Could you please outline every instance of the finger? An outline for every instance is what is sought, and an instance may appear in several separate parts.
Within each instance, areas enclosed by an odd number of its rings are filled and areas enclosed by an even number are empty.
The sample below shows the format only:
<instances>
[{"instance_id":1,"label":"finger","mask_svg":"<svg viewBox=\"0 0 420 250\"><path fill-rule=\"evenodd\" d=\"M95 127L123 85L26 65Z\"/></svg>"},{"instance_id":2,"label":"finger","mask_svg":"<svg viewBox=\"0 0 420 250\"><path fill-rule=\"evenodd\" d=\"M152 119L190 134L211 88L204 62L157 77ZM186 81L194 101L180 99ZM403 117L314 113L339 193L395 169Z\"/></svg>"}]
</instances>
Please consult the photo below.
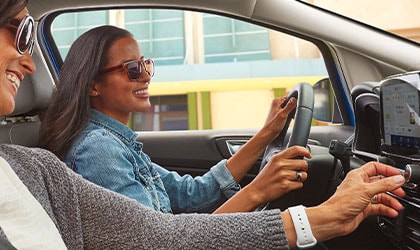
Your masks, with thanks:
<instances>
[{"instance_id":1,"label":"finger","mask_svg":"<svg viewBox=\"0 0 420 250\"><path fill-rule=\"evenodd\" d=\"M386 177L381 175L376 175L374 176L373 176L369 178L369 182L374 182L382 179Z\"/></svg>"},{"instance_id":2,"label":"finger","mask_svg":"<svg viewBox=\"0 0 420 250\"><path fill-rule=\"evenodd\" d=\"M272 160L273 160L273 164L275 164L275 168L279 170L290 171L296 172L297 171L307 171L308 169L308 162L304 160L300 159L286 159L280 155L275 155Z\"/></svg>"},{"instance_id":3,"label":"finger","mask_svg":"<svg viewBox=\"0 0 420 250\"><path fill-rule=\"evenodd\" d=\"M287 184L284 189L289 191L301 188L303 187L303 182L301 181L297 181L296 178L296 171L294 174L294 178L293 176L291 181L290 179L287 183ZM307 177L303 177L301 178L305 178Z\"/></svg>"},{"instance_id":4,"label":"finger","mask_svg":"<svg viewBox=\"0 0 420 250\"><path fill-rule=\"evenodd\" d=\"M396 190L388 191L398 196L403 197L405 195L405 191L401 188L397 188ZM383 179L387 177L380 175L376 175L378 176L374 176L370 178L369 177L369 182L375 182Z\"/></svg>"},{"instance_id":5,"label":"finger","mask_svg":"<svg viewBox=\"0 0 420 250\"><path fill-rule=\"evenodd\" d=\"M403 205L394 197L393 197L390 195L385 193L381 193L381 194L376 195L377 199L377 202L385 205L399 211L399 210L403 209Z\"/></svg>"},{"instance_id":6,"label":"finger","mask_svg":"<svg viewBox=\"0 0 420 250\"><path fill-rule=\"evenodd\" d=\"M271 174L271 181L276 183L287 182L287 185L294 182L303 182L307 179L308 175L306 171L300 170L296 170L295 171L294 166L291 165L290 169L286 169L283 165L282 168L277 170L272 173Z\"/></svg>"},{"instance_id":7,"label":"finger","mask_svg":"<svg viewBox=\"0 0 420 250\"><path fill-rule=\"evenodd\" d=\"M273 172L272 181L275 183L286 183L285 186L291 185L292 184L296 182L298 182L302 183L306 181L308 177L308 173L304 171L300 170L287 170L283 168L283 169L274 173Z\"/></svg>"},{"instance_id":8,"label":"finger","mask_svg":"<svg viewBox=\"0 0 420 250\"><path fill-rule=\"evenodd\" d=\"M377 194L384 193L388 191L393 193L401 197L405 195L405 193L402 189L401 187L405 181L404 177L400 174L399 174L392 176L383 178L376 181L372 182L367 185L369 189L371 194Z\"/></svg>"},{"instance_id":9,"label":"finger","mask_svg":"<svg viewBox=\"0 0 420 250\"><path fill-rule=\"evenodd\" d=\"M406 193L402 188L398 188L398 189L392 191L388 191L391 193L398 196L399 197L403 197L407 194Z\"/></svg>"},{"instance_id":10,"label":"finger","mask_svg":"<svg viewBox=\"0 0 420 250\"><path fill-rule=\"evenodd\" d=\"M401 188L397 188L397 189L390 191L388 191L400 197L406 196L405 195L405 191ZM369 182L373 182L386 178L386 177L379 175L378 176L372 177L369 179Z\"/></svg>"},{"instance_id":11,"label":"finger","mask_svg":"<svg viewBox=\"0 0 420 250\"><path fill-rule=\"evenodd\" d=\"M372 177L377 175L390 176L399 175L401 174L399 170L391 166L377 162L369 162L357 170L362 171L370 177Z\"/></svg>"},{"instance_id":12,"label":"finger","mask_svg":"<svg viewBox=\"0 0 420 250\"><path fill-rule=\"evenodd\" d=\"M290 147L280 153L278 153L282 155L282 157L290 159L298 157L298 156L302 156L308 158L312 158L312 156L310 152L307 148L300 146L293 146L291 147Z\"/></svg>"},{"instance_id":13,"label":"finger","mask_svg":"<svg viewBox=\"0 0 420 250\"><path fill-rule=\"evenodd\" d=\"M374 215L382 215L390 217L394 217L398 216L398 211L394 209L383 204L373 204L369 205L367 210L364 211L368 211L365 215L365 216Z\"/></svg>"},{"instance_id":14,"label":"finger","mask_svg":"<svg viewBox=\"0 0 420 250\"><path fill-rule=\"evenodd\" d=\"M279 170L276 174L277 175L274 179L273 178L274 182L279 183L283 181L287 181L287 185L289 185L292 183L296 182L300 182L302 183L306 181L308 177L308 173L304 171L300 170L285 170L283 169L281 174Z\"/></svg>"},{"instance_id":15,"label":"finger","mask_svg":"<svg viewBox=\"0 0 420 250\"><path fill-rule=\"evenodd\" d=\"M308 176L307 172L298 170L299 171L294 171L295 173L295 178L292 180L298 182L303 182L301 183L305 182Z\"/></svg>"},{"instance_id":16,"label":"finger","mask_svg":"<svg viewBox=\"0 0 420 250\"><path fill-rule=\"evenodd\" d=\"M289 184L287 192L284 193L287 193L293 190L299 189L303 187L303 183L301 182L293 181L295 182L292 182Z\"/></svg>"},{"instance_id":17,"label":"finger","mask_svg":"<svg viewBox=\"0 0 420 250\"><path fill-rule=\"evenodd\" d=\"M273 110L277 110L275 111L281 110L284 105L286 105L286 103L285 102L287 97L285 96L281 96L283 97L276 98L272 100L271 105L271 109Z\"/></svg>"},{"instance_id":18,"label":"finger","mask_svg":"<svg viewBox=\"0 0 420 250\"><path fill-rule=\"evenodd\" d=\"M296 107L297 103L297 102L296 98L292 97L293 98L290 98L283 108L283 110L287 112L288 113L289 113Z\"/></svg>"},{"instance_id":19,"label":"finger","mask_svg":"<svg viewBox=\"0 0 420 250\"><path fill-rule=\"evenodd\" d=\"M285 102L287 98L286 94L285 96L282 96L274 99L273 102L273 106L277 107L281 107L283 103L284 105L285 103L283 102Z\"/></svg>"}]
</instances>

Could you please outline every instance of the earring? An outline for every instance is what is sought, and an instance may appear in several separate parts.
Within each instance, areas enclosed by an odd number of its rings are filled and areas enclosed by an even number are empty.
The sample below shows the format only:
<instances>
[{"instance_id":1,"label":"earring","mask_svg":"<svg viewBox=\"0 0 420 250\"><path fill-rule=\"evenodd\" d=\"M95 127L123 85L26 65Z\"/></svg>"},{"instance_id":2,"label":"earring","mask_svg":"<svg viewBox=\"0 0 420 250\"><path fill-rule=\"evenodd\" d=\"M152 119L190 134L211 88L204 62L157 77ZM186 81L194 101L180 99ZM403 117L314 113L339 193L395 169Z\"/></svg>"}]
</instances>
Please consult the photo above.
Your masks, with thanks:
<instances>
[{"instance_id":1,"label":"earring","mask_svg":"<svg viewBox=\"0 0 420 250\"><path fill-rule=\"evenodd\" d=\"M96 96L100 95L99 94L97 91L93 91L93 95Z\"/></svg>"}]
</instances>

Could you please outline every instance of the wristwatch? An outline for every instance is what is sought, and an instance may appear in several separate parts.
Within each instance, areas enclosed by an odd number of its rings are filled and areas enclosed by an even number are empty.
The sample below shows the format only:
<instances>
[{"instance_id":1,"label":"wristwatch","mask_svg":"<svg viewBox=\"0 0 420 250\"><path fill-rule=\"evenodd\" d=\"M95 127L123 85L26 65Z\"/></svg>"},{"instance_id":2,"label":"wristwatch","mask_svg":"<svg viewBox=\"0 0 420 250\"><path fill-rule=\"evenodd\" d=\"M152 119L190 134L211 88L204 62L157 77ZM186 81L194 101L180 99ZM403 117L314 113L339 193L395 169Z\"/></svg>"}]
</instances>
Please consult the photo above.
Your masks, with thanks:
<instances>
[{"instance_id":1,"label":"wristwatch","mask_svg":"<svg viewBox=\"0 0 420 250\"><path fill-rule=\"evenodd\" d=\"M297 241L296 243L298 248L307 248L315 246L317 243L317 239L313 236L309 222L305 211L305 207L302 205L292 207L288 208L290 214L294 225L297 237Z\"/></svg>"}]
</instances>

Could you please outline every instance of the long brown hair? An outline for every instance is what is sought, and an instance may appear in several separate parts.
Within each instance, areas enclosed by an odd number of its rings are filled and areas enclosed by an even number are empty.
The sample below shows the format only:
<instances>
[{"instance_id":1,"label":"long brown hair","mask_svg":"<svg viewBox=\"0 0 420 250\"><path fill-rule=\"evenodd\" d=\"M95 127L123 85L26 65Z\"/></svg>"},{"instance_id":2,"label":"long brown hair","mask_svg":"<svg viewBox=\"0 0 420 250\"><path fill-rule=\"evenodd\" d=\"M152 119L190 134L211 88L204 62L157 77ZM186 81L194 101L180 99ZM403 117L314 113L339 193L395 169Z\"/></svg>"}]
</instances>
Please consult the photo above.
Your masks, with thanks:
<instances>
[{"instance_id":1,"label":"long brown hair","mask_svg":"<svg viewBox=\"0 0 420 250\"><path fill-rule=\"evenodd\" d=\"M53 93L52 99L42 121L40 140L41 146L56 154L63 161L73 141L82 131L87 125L91 116L90 99L89 93L95 79L99 79L98 72L106 65L108 58L108 52L113 43L120 38L128 37L132 37L132 34L126 30L114 26L104 25L90 30L81 35L72 45L63 64L56 87Z\"/></svg>"},{"instance_id":2,"label":"long brown hair","mask_svg":"<svg viewBox=\"0 0 420 250\"><path fill-rule=\"evenodd\" d=\"M0 27L11 21L16 15L26 7L28 0L1 0L0 3Z\"/></svg>"}]
</instances>

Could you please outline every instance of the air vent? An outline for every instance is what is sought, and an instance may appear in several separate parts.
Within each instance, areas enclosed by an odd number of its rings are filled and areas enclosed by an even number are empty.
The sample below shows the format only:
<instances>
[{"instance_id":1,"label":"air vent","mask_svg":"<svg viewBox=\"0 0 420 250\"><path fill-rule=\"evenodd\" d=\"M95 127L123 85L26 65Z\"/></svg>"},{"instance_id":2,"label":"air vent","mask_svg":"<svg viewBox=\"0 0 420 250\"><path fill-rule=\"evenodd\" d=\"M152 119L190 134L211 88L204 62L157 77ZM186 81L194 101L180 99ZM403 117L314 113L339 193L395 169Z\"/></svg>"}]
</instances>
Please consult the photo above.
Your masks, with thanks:
<instances>
[{"instance_id":1,"label":"air vent","mask_svg":"<svg viewBox=\"0 0 420 250\"><path fill-rule=\"evenodd\" d=\"M392 242L398 249L405 250L416 250L420 249L420 201L418 198L407 195L404 199L398 198L400 202L404 205L404 209L400 212L397 218L391 218L383 216L379 216L378 219L380 229Z\"/></svg>"}]
</instances>

